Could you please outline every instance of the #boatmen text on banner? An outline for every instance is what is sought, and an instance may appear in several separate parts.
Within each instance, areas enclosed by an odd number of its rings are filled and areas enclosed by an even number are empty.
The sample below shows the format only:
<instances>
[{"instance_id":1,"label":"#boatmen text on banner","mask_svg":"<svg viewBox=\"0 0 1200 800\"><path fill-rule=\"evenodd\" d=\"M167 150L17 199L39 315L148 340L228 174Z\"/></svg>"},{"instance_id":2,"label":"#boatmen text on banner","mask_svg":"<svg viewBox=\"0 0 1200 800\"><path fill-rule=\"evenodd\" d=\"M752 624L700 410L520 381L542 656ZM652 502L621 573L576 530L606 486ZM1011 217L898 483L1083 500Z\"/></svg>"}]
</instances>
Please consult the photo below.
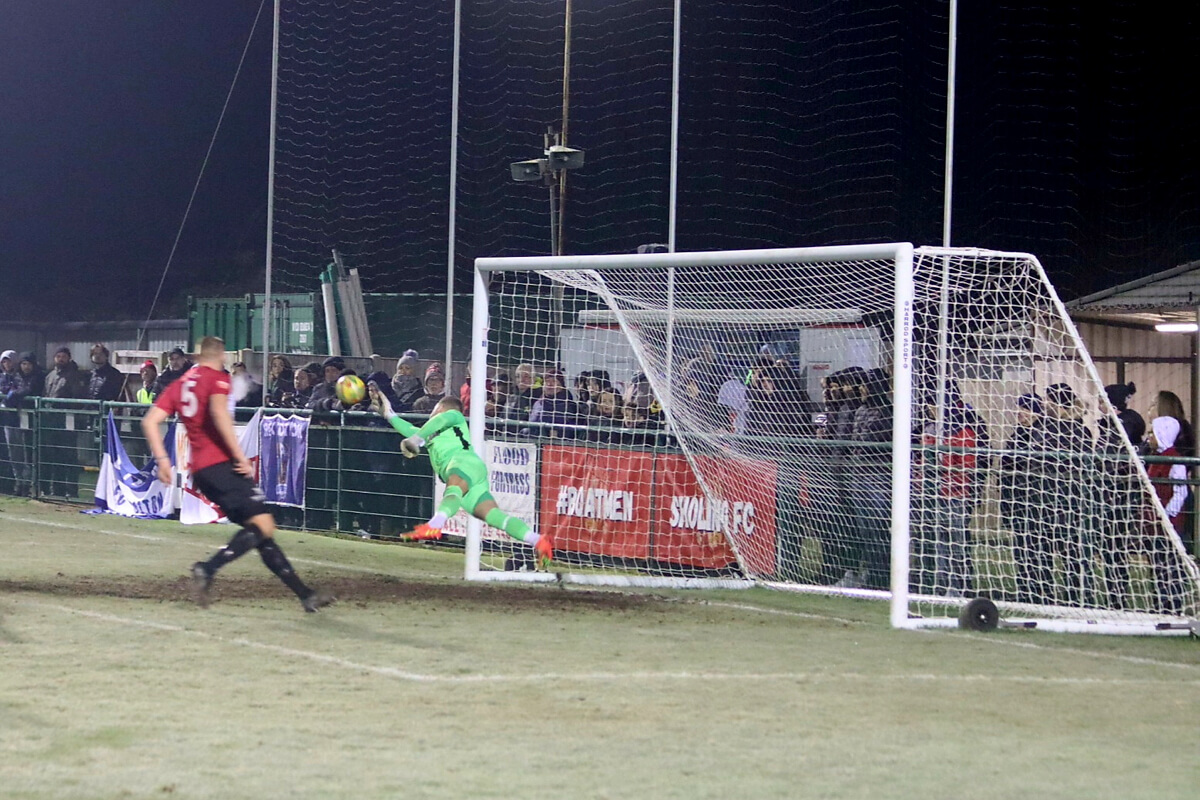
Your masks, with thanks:
<instances>
[{"instance_id":1,"label":"#boatmen text on banner","mask_svg":"<svg viewBox=\"0 0 1200 800\"><path fill-rule=\"evenodd\" d=\"M307 442L310 421L308 417L270 415L261 420L260 485L268 503L304 508Z\"/></svg>"}]
</instances>

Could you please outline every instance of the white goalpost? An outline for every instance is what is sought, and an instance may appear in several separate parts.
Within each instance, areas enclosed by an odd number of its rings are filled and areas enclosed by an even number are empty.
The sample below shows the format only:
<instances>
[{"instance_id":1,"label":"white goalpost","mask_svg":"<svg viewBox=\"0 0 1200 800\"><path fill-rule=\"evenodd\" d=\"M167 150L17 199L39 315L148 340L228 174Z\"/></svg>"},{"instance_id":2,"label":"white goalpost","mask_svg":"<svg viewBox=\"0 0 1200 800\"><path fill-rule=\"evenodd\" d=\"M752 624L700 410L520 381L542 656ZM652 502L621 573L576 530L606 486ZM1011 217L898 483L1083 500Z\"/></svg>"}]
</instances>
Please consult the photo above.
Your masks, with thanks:
<instances>
[{"instance_id":1,"label":"white goalpost","mask_svg":"<svg viewBox=\"0 0 1200 800\"><path fill-rule=\"evenodd\" d=\"M529 549L494 530L470 530L465 571L470 579L677 587L768 587L890 599L893 627L1016 625L1050 630L1116 633L1185 632L1200 606L1200 577L1166 513L1174 487L1153 483L1116 417L1085 348L1036 257L960 248L919 248L902 243L774 250L479 259L476 263L470 422L475 448L488 457L496 499L555 545L554 571L535 571Z\"/></svg>"}]
</instances>

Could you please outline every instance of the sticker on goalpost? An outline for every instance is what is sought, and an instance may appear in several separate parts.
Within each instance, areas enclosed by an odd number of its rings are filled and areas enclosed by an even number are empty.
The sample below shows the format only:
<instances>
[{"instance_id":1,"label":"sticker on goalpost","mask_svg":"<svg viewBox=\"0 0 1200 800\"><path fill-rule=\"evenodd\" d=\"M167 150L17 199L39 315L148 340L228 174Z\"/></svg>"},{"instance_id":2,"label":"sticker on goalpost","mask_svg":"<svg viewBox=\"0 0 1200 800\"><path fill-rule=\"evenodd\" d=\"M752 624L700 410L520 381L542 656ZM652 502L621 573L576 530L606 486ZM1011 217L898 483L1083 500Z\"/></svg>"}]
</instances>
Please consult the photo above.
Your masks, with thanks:
<instances>
[{"instance_id":1,"label":"sticker on goalpost","mask_svg":"<svg viewBox=\"0 0 1200 800\"><path fill-rule=\"evenodd\" d=\"M491 493L501 510L526 522L532 530L537 531L537 495L538 449L536 445L486 441L485 446L485 459L488 469ZM443 530L447 534L466 536L469 517L465 511L461 511L448 521ZM511 538L503 531L484 524L483 538L506 541ZM441 503L446 487L442 481L435 477L434 508Z\"/></svg>"}]
</instances>

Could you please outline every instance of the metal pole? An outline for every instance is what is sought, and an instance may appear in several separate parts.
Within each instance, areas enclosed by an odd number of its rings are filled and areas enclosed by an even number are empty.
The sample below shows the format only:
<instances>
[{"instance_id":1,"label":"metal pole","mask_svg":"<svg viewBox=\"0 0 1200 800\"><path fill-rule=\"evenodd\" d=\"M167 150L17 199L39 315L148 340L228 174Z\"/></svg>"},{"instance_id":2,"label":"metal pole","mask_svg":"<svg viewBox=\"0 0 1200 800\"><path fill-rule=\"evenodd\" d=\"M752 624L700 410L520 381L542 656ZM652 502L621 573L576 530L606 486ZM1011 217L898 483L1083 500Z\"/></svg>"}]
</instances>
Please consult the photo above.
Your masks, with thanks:
<instances>
[{"instance_id":1,"label":"metal pole","mask_svg":"<svg viewBox=\"0 0 1200 800\"><path fill-rule=\"evenodd\" d=\"M569 94L572 24L572 0L565 0L564 38L562 93L562 116L559 142L563 147L568 145ZM556 249L553 255L560 256L564 253L565 230L565 202L567 182L567 170L559 170L558 180L559 184L557 207L557 220L558 228Z\"/></svg>"},{"instance_id":2,"label":"metal pole","mask_svg":"<svg viewBox=\"0 0 1200 800\"><path fill-rule=\"evenodd\" d=\"M275 0L274 5L270 115L267 215L267 237L265 259L265 278L263 312L263 347L262 384L265 393L269 389L270 331L273 254L273 223L276 150L279 45L281 0Z\"/></svg>"},{"instance_id":3,"label":"metal pole","mask_svg":"<svg viewBox=\"0 0 1200 800\"><path fill-rule=\"evenodd\" d=\"M911 533L910 527L912 443L912 377L913 308L914 298L913 253L911 245L905 245L897 253L895 267L894 349L893 356L893 440L890 583L892 591L890 620L893 627L904 627L908 616Z\"/></svg>"},{"instance_id":4,"label":"metal pole","mask_svg":"<svg viewBox=\"0 0 1200 800\"><path fill-rule=\"evenodd\" d=\"M1194 358L1191 386L1192 396L1192 420L1193 430L1200 429L1200 305L1195 310L1198 330L1193 338ZM1200 510L1195 510L1199 504L1193 502L1194 511L1191 516L1193 555L1200 558ZM1194 475L1196 471L1195 467L1188 466L1189 478ZM1194 487L1189 487L1189 491L1195 492ZM1199 453L1193 452L1191 456L1195 456Z\"/></svg>"},{"instance_id":5,"label":"metal pole","mask_svg":"<svg viewBox=\"0 0 1200 800\"><path fill-rule=\"evenodd\" d=\"M446 318L444 376L445 386L449 389L453 386L452 357L454 310L454 275L456 256L456 201L458 148L460 70L461 26L461 0L455 0L453 44L451 116L450 179L448 207L448 251L446 289Z\"/></svg>"},{"instance_id":6,"label":"metal pole","mask_svg":"<svg viewBox=\"0 0 1200 800\"><path fill-rule=\"evenodd\" d=\"M947 94L946 117L946 137L942 247L951 247L951 222L952 200L955 101L957 31L957 0L950 0L949 18Z\"/></svg>"},{"instance_id":7,"label":"metal pole","mask_svg":"<svg viewBox=\"0 0 1200 800\"><path fill-rule=\"evenodd\" d=\"M668 252L676 252L677 198L678 162L680 64L681 40L681 0L674 0L674 18L671 109L671 128L668 224Z\"/></svg>"}]
</instances>

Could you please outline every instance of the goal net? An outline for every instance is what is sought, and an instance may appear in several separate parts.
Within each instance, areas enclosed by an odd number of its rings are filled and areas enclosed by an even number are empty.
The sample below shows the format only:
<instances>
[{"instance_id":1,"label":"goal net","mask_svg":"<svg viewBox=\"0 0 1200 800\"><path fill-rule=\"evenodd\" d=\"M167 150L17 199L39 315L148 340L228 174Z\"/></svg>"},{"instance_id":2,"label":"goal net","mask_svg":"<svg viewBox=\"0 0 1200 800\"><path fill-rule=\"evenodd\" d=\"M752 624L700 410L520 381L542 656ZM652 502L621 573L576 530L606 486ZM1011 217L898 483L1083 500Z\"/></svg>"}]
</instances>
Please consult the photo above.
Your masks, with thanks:
<instances>
[{"instance_id":1,"label":"goal net","mask_svg":"<svg viewBox=\"0 0 1200 800\"><path fill-rule=\"evenodd\" d=\"M779 250L478 260L471 416L473 434L490 459L497 499L554 542L555 573L533 571L527 548L487 529L469 538L468 577L661 585L752 585L890 598L895 626L952 625L969 598L989 597L1005 622L1062 630L1173 630L1198 610L1198 573L1177 535L1178 499L1170 480L1155 483L1122 430L1077 333L1034 256L976 250L914 248L901 244Z\"/></svg>"}]
</instances>

